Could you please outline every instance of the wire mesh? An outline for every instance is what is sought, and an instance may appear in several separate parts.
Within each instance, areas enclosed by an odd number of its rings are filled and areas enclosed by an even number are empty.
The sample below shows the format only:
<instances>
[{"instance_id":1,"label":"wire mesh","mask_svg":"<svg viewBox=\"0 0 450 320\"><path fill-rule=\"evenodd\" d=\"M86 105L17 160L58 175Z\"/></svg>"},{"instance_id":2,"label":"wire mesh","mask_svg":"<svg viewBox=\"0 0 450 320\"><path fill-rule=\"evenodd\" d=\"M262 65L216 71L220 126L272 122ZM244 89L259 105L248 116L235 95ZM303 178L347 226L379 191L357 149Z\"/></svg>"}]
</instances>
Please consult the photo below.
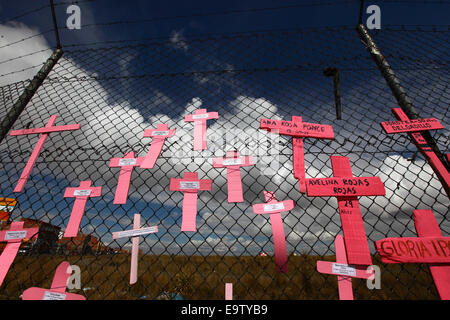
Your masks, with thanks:
<instances>
[{"instance_id":1,"label":"wire mesh","mask_svg":"<svg viewBox=\"0 0 450 320\"><path fill-rule=\"evenodd\" d=\"M293 176L291 138L277 137L259 130L259 119L265 118L290 120L293 115L303 116L303 121L333 125L336 140L305 139L306 178L332 177L330 155L349 156L354 176L379 176L386 186L386 196L360 197L359 201L370 248L382 275L381 290L368 290L365 280L353 279L355 299L439 299L426 265L383 265L374 248L374 241L387 237L416 236L412 215L413 209L432 209L444 235L449 236L449 200L435 174L406 134L386 135L378 123L395 119L391 113L396 101L353 27L328 28L235 34L186 39L180 34L169 39L137 43L117 43L113 46L76 46L65 48L63 56L15 123L13 129L43 127L51 115L58 114L56 125L81 123L81 130L50 134L22 193L14 193L13 189L38 139L35 135L5 137L1 145L0 182L3 196L19 200L9 221L27 218L48 223L49 232L63 231L67 225L74 199L62 197L66 188L78 186L80 181L92 179L92 186L103 186L102 196L88 199L80 229L78 238L41 240L49 244L39 251L31 244L20 252L0 289L0 297L15 300L30 286L49 286L57 264L65 260L80 267L82 288L72 290L92 299L168 299L177 294L186 299L223 299L225 282L233 283L235 299L337 299L337 278L316 272L316 261L322 259L334 261L334 237L342 232L335 198L313 198L299 192L298 181ZM386 27L371 34L393 68L422 118L434 117L449 128L449 29L415 27ZM175 137L167 140L153 170L134 167L126 205L112 204L120 169L108 167L110 159L134 151L139 158L145 156L152 140L143 136L144 129L156 128L157 123L168 123L170 129L177 129ZM272 232L268 217L254 214L251 205L264 202L263 190L274 191L278 200L292 199L297 204L293 210L282 214L289 258L289 272L285 274L275 272ZM212 190L198 193L197 232L180 232L183 193L169 191L169 178L181 178L186 171L198 172L199 178L213 180ZM226 170L212 167L212 158L224 156L228 150L238 150L241 154L255 156L256 166L241 169L244 203L228 203ZM129 240L112 240L112 232L133 228L133 213L140 213L143 226L158 225L160 232L140 238L139 283L129 286ZM209 120L207 130L208 150L192 151L193 125L183 118L199 108L219 112L219 120ZM1 87L1 118L5 116L28 82L22 81ZM328 66L339 69L343 120L336 120L333 80L323 74ZM449 153L448 130L431 132L441 151Z\"/></svg>"}]
</instances>

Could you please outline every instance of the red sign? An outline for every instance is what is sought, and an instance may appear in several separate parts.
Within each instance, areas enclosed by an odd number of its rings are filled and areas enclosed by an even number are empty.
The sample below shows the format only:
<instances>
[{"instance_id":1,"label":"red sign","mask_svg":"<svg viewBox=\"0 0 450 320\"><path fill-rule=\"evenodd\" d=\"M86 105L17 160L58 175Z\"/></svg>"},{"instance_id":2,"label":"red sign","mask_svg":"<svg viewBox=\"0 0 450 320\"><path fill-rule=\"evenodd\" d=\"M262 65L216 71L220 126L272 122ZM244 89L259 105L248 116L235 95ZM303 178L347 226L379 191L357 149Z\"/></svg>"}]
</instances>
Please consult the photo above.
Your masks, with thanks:
<instances>
[{"instance_id":1,"label":"red sign","mask_svg":"<svg viewBox=\"0 0 450 320\"><path fill-rule=\"evenodd\" d=\"M381 125L385 132L389 134L393 133L408 132L417 132L422 131L444 129L442 125L437 119L433 118L429 118L427 119L417 119L405 121L393 121L381 122Z\"/></svg>"},{"instance_id":2,"label":"red sign","mask_svg":"<svg viewBox=\"0 0 450 320\"><path fill-rule=\"evenodd\" d=\"M434 119L424 119L410 120L401 108L393 108L392 111L396 118L401 121L395 122L387 122L387 123L404 123L407 127L409 122L415 124L408 126L419 127L419 122L422 126L421 130L409 130L409 132L408 134L412 140L419 150L425 157L441 182L448 196L450 197L450 174L444 165L439 158L434 152L427 142L419 132L410 132L411 131L424 131L436 129L441 129L436 122L430 120ZM408 132L408 131L400 130L401 126L394 125L391 127L399 128L399 131L392 131L392 133L400 132ZM381 123L383 128L387 133L391 133L387 131L385 127L390 127L382 124L386 124L385 122ZM428 128L424 128L426 122L431 127ZM425 122L421 123L420 120L425 121Z\"/></svg>"},{"instance_id":3,"label":"red sign","mask_svg":"<svg viewBox=\"0 0 450 320\"><path fill-rule=\"evenodd\" d=\"M450 300L450 237L443 237L442 233L432 211L430 210L414 210L414 224L419 238L387 238L375 242L376 248L380 255L383 263L428 263L435 284L440 296L444 300Z\"/></svg>"},{"instance_id":4,"label":"red sign","mask_svg":"<svg viewBox=\"0 0 450 320\"><path fill-rule=\"evenodd\" d=\"M385 188L380 178L375 176L375 177L330 178L307 179L307 192L308 196L319 196L323 197L342 196L385 196Z\"/></svg>"}]
</instances>

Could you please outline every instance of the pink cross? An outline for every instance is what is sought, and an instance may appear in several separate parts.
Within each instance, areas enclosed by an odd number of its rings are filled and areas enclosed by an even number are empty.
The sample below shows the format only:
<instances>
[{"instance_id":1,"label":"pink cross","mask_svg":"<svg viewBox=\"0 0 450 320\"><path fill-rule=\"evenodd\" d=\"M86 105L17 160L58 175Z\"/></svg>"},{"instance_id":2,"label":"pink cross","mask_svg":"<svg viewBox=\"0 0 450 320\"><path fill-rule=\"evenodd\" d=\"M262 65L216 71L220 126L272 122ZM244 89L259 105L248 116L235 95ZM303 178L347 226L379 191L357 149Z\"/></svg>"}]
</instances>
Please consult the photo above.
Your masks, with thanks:
<instances>
[{"instance_id":1,"label":"pink cross","mask_svg":"<svg viewBox=\"0 0 450 320\"><path fill-rule=\"evenodd\" d=\"M131 265L130 272L130 285L137 282L138 270L139 239L140 240L139 236L158 232L158 227L156 226L144 228L140 228L140 214L135 214L134 217L133 229L132 230L116 232L113 233L113 239L117 239L127 237L132 237Z\"/></svg>"},{"instance_id":2,"label":"pink cross","mask_svg":"<svg viewBox=\"0 0 450 320\"><path fill-rule=\"evenodd\" d=\"M226 283L225 286L225 300L233 300L233 284L231 283Z\"/></svg>"},{"instance_id":3,"label":"pink cross","mask_svg":"<svg viewBox=\"0 0 450 320\"><path fill-rule=\"evenodd\" d=\"M348 265L346 252L344 243L344 239L342 235L337 235L334 243L336 256L336 262L322 261L317 261L317 271L321 273L337 275L339 295L340 300L353 300L352 282L351 277L355 278L370 279L375 273L367 271L365 267Z\"/></svg>"},{"instance_id":4,"label":"pink cross","mask_svg":"<svg viewBox=\"0 0 450 320\"><path fill-rule=\"evenodd\" d=\"M270 218L273 235L276 266L277 272L281 272L288 273L288 261L286 243L282 218L280 213L292 210L294 207L294 200L286 200L279 202L277 201L273 192L264 191L266 203L256 204L252 207L255 214L270 214Z\"/></svg>"},{"instance_id":5,"label":"pink cross","mask_svg":"<svg viewBox=\"0 0 450 320\"><path fill-rule=\"evenodd\" d=\"M110 161L109 167L121 167L117 186L114 200L113 204L125 204L127 200L130 183L132 173L134 166L140 166L144 160L144 158L135 158L135 152L130 152L125 154L123 158L112 158Z\"/></svg>"},{"instance_id":6,"label":"pink cross","mask_svg":"<svg viewBox=\"0 0 450 320\"><path fill-rule=\"evenodd\" d=\"M64 197L75 197L75 200L66 230L65 229L64 237L76 237L78 233L79 228L84 212L87 201L89 197L96 197L101 196L102 187L91 187L91 181L81 181L79 187L70 187L65 189Z\"/></svg>"},{"instance_id":7,"label":"pink cross","mask_svg":"<svg viewBox=\"0 0 450 320\"><path fill-rule=\"evenodd\" d=\"M72 272L72 268L68 262L64 261L58 265L50 289L46 289L34 287L25 290L22 295L22 300L87 300L84 296L77 294L70 293L66 292L67 283L70 277Z\"/></svg>"},{"instance_id":8,"label":"pink cross","mask_svg":"<svg viewBox=\"0 0 450 320\"><path fill-rule=\"evenodd\" d=\"M332 197L337 197L338 204L347 255L350 264L361 265L372 265L372 261L366 236L358 200L357 196L368 196L385 195L385 188L379 177L365 177L359 178L353 177L349 159L347 157L333 156L331 158L334 178L307 179L307 196Z\"/></svg>"},{"instance_id":9,"label":"pink cross","mask_svg":"<svg viewBox=\"0 0 450 320\"><path fill-rule=\"evenodd\" d=\"M304 149L303 138L334 139L333 127L329 125L317 124L302 122L302 117L298 116L292 116L292 121L264 119L260 119L260 129L262 129L282 135L291 136L293 137L293 161L294 177L299 180L299 184L300 192L305 193L306 191L306 179L304 155Z\"/></svg>"},{"instance_id":10,"label":"pink cross","mask_svg":"<svg viewBox=\"0 0 450 320\"><path fill-rule=\"evenodd\" d=\"M23 229L24 222L12 222L9 230L4 230L0 231L0 242L7 242L7 243L0 257L0 286L1 286L7 273L17 254L23 239L29 239L37 234L39 227Z\"/></svg>"},{"instance_id":11,"label":"pink cross","mask_svg":"<svg viewBox=\"0 0 450 320\"><path fill-rule=\"evenodd\" d=\"M423 137L420 132L423 131L443 129L443 127L436 118L410 120L401 108L393 108L392 111L394 115L399 121L394 121L382 122L381 125L384 130L387 134L407 132L410 137L419 150L425 157L441 182L448 196L450 197L450 174L444 165Z\"/></svg>"},{"instance_id":12,"label":"pink cross","mask_svg":"<svg viewBox=\"0 0 450 320\"><path fill-rule=\"evenodd\" d=\"M203 179L199 180L197 172L184 172L184 179L174 178L170 178L170 191L180 191L184 192L184 195L182 211L182 222L181 231L196 231L197 200L198 196L198 191L207 191L211 190L212 186L212 180Z\"/></svg>"},{"instance_id":13,"label":"pink cross","mask_svg":"<svg viewBox=\"0 0 450 320\"><path fill-rule=\"evenodd\" d=\"M52 115L46 125L42 128L15 130L11 131L10 136L26 135L31 134L42 134L39 139L22 173L16 186L13 191L16 192L22 192L29 176L36 161L38 157L49 134L49 133L56 132L74 130L80 129L80 124L76 124L59 126L53 126L56 119L57 115Z\"/></svg>"},{"instance_id":14,"label":"pink cross","mask_svg":"<svg viewBox=\"0 0 450 320\"><path fill-rule=\"evenodd\" d=\"M207 112L207 109L197 109L193 115L185 115L185 122L194 122L194 150L202 150L206 149L207 145L206 132L207 125L207 120L214 119L218 119L218 112Z\"/></svg>"},{"instance_id":15,"label":"pink cross","mask_svg":"<svg viewBox=\"0 0 450 320\"><path fill-rule=\"evenodd\" d=\"M440 296L444 300L450 300L450 237L443 237L442 233L432 211L430 210L414 210L414 222L418 237L392 238L386 238L375 242L376 249L380 254L383 263L428 263L435 284Z\"/></svg>"},{"instance_id":16,"label":"pink cross","mask_svg":"<svg viewBox=\"0 0 450 320\"><path fill-rule=\"evenodd\" d=\"M174 136L176 129L169 130L167 124L158 124L156 129L146 129L144 132L144 138L149 137L153 137L152 143L144 160L140 166L142 168L150 169L154 167L156 161L160 154L166 138L169 138Z\"/></svg>"},{"instance_id":17,"label":"pink cross","mask_svg":"<svg viewBox=\"0 0 450 320\"><path fill-rule=\"evenodd\" d=\"M237 202L243 202L243 194L241 178L240 167L249 166L253 166L254 164L252 157L248 156L239 156L239 151L231 151L226 153L226 158L217 158L213 159L213 168L220 168L227 167L228 202L230 203Z\"/></svg>"}]
</instances>

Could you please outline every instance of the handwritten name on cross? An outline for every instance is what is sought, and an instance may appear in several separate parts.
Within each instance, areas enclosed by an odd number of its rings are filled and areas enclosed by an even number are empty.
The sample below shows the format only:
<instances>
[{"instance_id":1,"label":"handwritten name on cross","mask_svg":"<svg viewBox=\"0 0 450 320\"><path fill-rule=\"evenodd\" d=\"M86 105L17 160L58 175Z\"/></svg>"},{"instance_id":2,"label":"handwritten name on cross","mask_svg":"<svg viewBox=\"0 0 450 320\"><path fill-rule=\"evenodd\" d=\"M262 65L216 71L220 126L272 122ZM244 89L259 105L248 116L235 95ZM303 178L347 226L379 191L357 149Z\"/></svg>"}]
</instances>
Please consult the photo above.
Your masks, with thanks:
<instances>
[{"instance_id":1,"label":"handwritten name on cross","mask_svg":"<svg viewBox=\"0 0 450 320\"><path fill-rule=\"evenodd\" d=\"M420 132L423 131L443 129L444 127L440 124L438 120L434 118L410 120L401 108L393 108L392 111L394 115L399 121L392 121L382 122L381 125L384 130L387 134L400 133L407 133L419 150L424 156L426 158L442 184L448 196L450 197L450 174L449 172L430 146L427 143Z\"/></svg>"},{"instance_id":2,"label":"handwritten name on cross","mask_svg":"<svg viewBox=\"0 0 450 320\"><path fill-rule=\"evenodd\" d=\"M19 130L15 130L11 131L10 136L15 136L33 134L41 134L41 135L24 169L23 170L18 182L15 187L13 191L16 192L22 192L28 179L30 175L34 165L38 157L49 134L53 132L67 131L76 130L80 129L80 124L75 124L59 126L52 126L55 122L57 115L52 115L46 125L42 128L25 129Z\"/></svg>"},{"instance_id":3,"label":"handwritten name on cross","mask_svg":"<svg viewBox=\"0 0 450 320\"><path fill-rule=\"evenodd\" d=\"M285 236L283 228L283 224L281 212L291 211L294 207L294 200L286 200L279 202L277 201L273 192L264 191L266 203L253 205L253 210L255 214L269 214L272 228L273 236L276 266L277 272L281 272L288 273L288 260L287 253Z\"/></svg>"},{"instance_id":4,"label":"handwritten name on cross","mask_svg":"<svg viewBox=\"0 0 450 320\"><path fill-rule=\"evenodd\" d=\"M132 237L131 263L130 272L130 285L131 285L137 282L138 272L138 265L139 243L140 239L139 236L158 232L158 227L154 226L145 228L141 228L140 223L140 214L135 214L133 222L133 228L132 230L116 232L113 233L113 239L117 239L127 237Z\"/></svg>"},{"instance_id":5,"label":"handwritten name on cross","mask_svg":"<svg viewBox=\"0 0 450 320\"><path fill-rule=\"evenodd\" d=\"M135 152L130 152L125 154L123 158L112 158L110 161L109 167L121 167L117 186L114 200L113 204L126 204L127 200L131 177L134 166L140 166L144 160L144 158L135 158Z\"/></svg>"},{"instance_id":6,"label":"handwritten name on cross","mask_svg":"<svg viewBox=\"0 0 450 320\"><path fill-rule=\"evenodd\" d=\"M64 261L57 267L50 289L39 288L35 287L29 288L24 291L22 296L22 300L87 300L84 296L77 294L70 293L66 292L67 283L70 277L72 272L72 268L68 262Z\"/></svg>"},{"instance_id":7,"label":"handwritten name on cross","mask_svg":"<svg viewBox=\"0 0 450 320\"><path fill-rule=\"evenodd\" d=\"M168 124L158 124L156 129L146 129L144 132L144 138L151 137L152 139L152 143L144 160L140 166L141 168L150 169L154 167L155 163L161 152L166 138L169 138L174 136L176 129L168 129Z\"/></svg>"},{"instance_id":8,"label":"handwritten name on cross","mask_svg":"<svg viewBox=\"0 0 450 320\"><path fill-rule=\"evenodd\" d=\"M317 124L302 122L302 117L298 116L292 116L292 121L264 119L260 119L260 128L270 132L272 131L281 135L292 136L293 140L293 163L294 177L299 180L299 184L300 192L305 193L306 191L306 179L303 138L329 139L333 141L334 137L333 127L329 125Z\"/></svg>"},{"instance_id":9,"label":"handwritten name on cross","mask_svg":"<svg viewBox=\"0 0 450 320\"><path fill-rule=\"evenodd\" d=\"M65 189L64 197L74 197L75 200L66 230L65 229L64 237L76 237L78 233L79 228L84 212L87 201L89 197L96 197L101 196L102 187L91 187L91 181L87 180L88 181L81 181L79 187L70 187Z\"/></svg>"},{"instance_id":10,"label":"handwritten name on cross","mask_svg":"<svg viewBox=\"0 0 450 320\"><path fill-rule=\"evenodd\" d=\"M185 116L185 122L194 122L194 146L193 150L205 150L207 146L206 132L207 124L207 120L214 119L218 119L218 112L207 112L207 109L197 109L194 114L188 115Z\"/></svg>"},{"instance_id":11,"label":"handwritten name on cross","mask_svg":"<svg viewBox=\"0 0 450 320\"><path fill-rule=\"evenodd\" d=\"M169 187L171 191L180 191L184 192L184 195L182 211L182 222L181 231L196 231L197 200L198 196L198 191L207 191L211 190L212 186L212 180L203 179L199 180L197 172L184 172L184 179L174 178L170 178L170 187Z\"/></svg>"},{"instance_id":12,"label":"handwritten name on cross","mask_svg":"<svg viewBox=\"0 0 450 320\"><path fill-rule=\"evenodd\" d=\"M253 166L254 164L253 158L249 156L239 156L239 151L231 151L226 153L226 158L213 158L213 168L220 168L227 167L228 202L230 203L239 202L244 202L243 195L242 183L241 178L240 167L249 166Z\"/></svg>"},{"instance_id":13,"label":"handwritten name on cross","mask_svg":"<svg viewBox=\"0 0 450 320\"><path fill-rule=\"evenodd\" d=\"M368 272L365 267L349 265L347 259L347 254L345 248L343 235L337 235L334 242L336 257L336 262L322 261L317 261L317 271L321 273L337 275L339 296L340 300L353 300L352 282L351 277L355 278L370 279L374 274L374 272Z\"/></svg>"},{"instance_id":14,"label":"handwritten name on cross","mask_svg":"<svg viewBox=\"0 0 450 320\"><path fill-rule=\"evenodd\" d=\"M23 229L24 222L12 222L9 230L4 230L0 231L0 242L7 242L7 243L0 257L0 286L1 286L7 273L17 254L23 239L29 239L38 233L38 227Z\"/></svg>"},{"instance_id":15,"label":"handwritten name on cross","mask_svg":"<svg viewBox=\"0 0 450 320\"><path fill-rule=\"evenodd\" d=\"M332 197L337 197L340 217L343 231L347 257L350 264L359 265L372 265L372 259L370 253L358 200L357 196L370 196L385 195L385 188L379 177L353 177L349 159L346 157L336 156L332 156L331 159L334 178L329 178L307 179L307 196Z\"/></svg>"},{"instance_id":16,"label":"handwritten name on cross","mask_svg":"<svg viewBox=\"0 0 450 320\"><path fill-rule=\"evenodd\" d=\"M432 211L430 210L414 210L414 222L418 237L392 238L386 238L375 242L376 249L380 254L383 263L391 264L392 263L427 263L440 296L444 300L450 300L450 237L443 237L442 233Z\"/></svg>"}]
</instances>

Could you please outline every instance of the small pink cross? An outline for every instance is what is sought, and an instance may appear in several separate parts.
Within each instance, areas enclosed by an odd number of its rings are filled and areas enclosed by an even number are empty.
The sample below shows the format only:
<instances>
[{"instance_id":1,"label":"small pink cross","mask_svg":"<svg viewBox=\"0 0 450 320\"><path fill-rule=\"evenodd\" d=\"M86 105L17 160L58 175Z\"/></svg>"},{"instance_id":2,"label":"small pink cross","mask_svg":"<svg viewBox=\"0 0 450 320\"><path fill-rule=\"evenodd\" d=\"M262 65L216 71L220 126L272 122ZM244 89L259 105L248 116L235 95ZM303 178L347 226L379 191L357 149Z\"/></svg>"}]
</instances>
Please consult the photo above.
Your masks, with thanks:
<instances>
[{"instance_id":1,"label":"small pink cross","mask_svg":"<svg viewBox=\"0 0 450 320\"><path fill-rule=\"evenodd\" d=\"M39 227L23 229L24 222L12 222L9 230L4 230L0 231L0 242L7 242L7 243L0 257L0 286L1 286L6 275L17 254L23 239L29 239L38 233Z\"/></svg>"},{"instance_id":2,"label":"small pink cross","mask_svg":"<svg viewBox=\"0 0 450 320\"><path fill-rule=\"evenodd\" d=\"M336 256L336 262L322 261L317 261L317 271L321 273L337 275L339 295L340 300L353 300L352 282L351 278L357 278L368 279L374 275L373 271L369 273L365 267L348 265L346 252L344 243L344 239L342 235L337 235L334 243Z\"/></svg>"},{"instance_id":3,"label":"small pink cross","mask_svg":"<svg viewBox=\"0 0 450 320\"><path fill-rule=\"evenodd\" d=\"M227 167L228 202L230 203L237 202L243 202L243 194L240 167L249 166L254 166L253 158L249 156L239 156L239 151L231 151L226 153L226 158L213 158L213 168L220 168Z\"/></svg>"},{"instance_id":4,"label":"small pink cross","mask_svg":"<svg viewBox=\"0 0 450 320\"><path fill-rule=\"evenodd\" d=\"M197 200L198 196L198 191L207 191L211 190L212 186L212 180L202 179L198 180L198 174L195 172L184 172L184 179L174 178L170 178L170 191L180 191L184 192L184 195L182 211L182 222L181 231L196 231Z\"/></svg>"},{"instance_id":5,"label":"small pink cross","mask_svg":"<svg viewBox=\"0 0 450 320\"><path fill-rule=\"evenodd\" d=\"M68 262L64 261L58 265L50 289L39 288L35 287L29 288L24 291L22 295L22 300L87 300L84 296L77 294L70 293L66 292L67 283L70 277L72 272L72 268Z\"/></svg>"},{"instance_id":6,"label":"small pink cross","mask_svg":"<svg viewBox=\"0 0 450 320\"><path fill-rule=\"evenodd\" d=\"M207 145L206 132L207 125L207 120L214 119L218 119L218 112L207 112L207 109L197 109L194 114L186 115L185 118L185 122L194 122L194 150L202 150L206 149Z\"/></svg>"},{"instance_id":7,"label":"small pink cross","mask_svg":"<svg viewBox=\"0 0 450 320\"><path fill-rule=\"evenodd\" d=\"M15 130L11 131L10 136L26 135L31 134L42 134L39 139L22 173L16 186L13 191L16 192L22 192L29 176L38 157L49 134L49 133L56 132L74 130L80 129L80 124L75 124L59 126L53 126L56 119L57 115L52 115L46 125L42 128Z\"/></svg>"},{"instance_id":8,"label":"small pink cross","mask_svg":"<svg viewBox=\"0 0 450 320\"><path fill-rule=\"evenodd\" d=\"M130 152L125 154L123 158L112 158L110 161L109 167L121 167L117 186L114 200L113 204L126 204L127 200L131 177L134 166L140 166L144 160L144 158L135 158L135 152Z\"/></svg>"},{"instance_id":9,"label":"small pink cross","mask_svg":"<svg viewBox=\"0 0 450 320\"><path fill-rule=\"evenodd\" d=\"M174 136L176 129L168 130L168 124L158 124L156 129L146 129L144 132L144 138L149 137L153 138L152 143L144 160L140 166L142 168L150 169L154 167L155 163L161 152L166 138L169 138Z\"/></svg>"},{"instance_id":10,"label":"small pink cross","mask_svg":"<svg viewBox=\"0 0 450 320\"><path fill-rule=\"evenodd\" d=\"M253 205L253 210L255 214L270 214L270 219L272 228L275 252L275 259L277 272L281 272L288 273L288 261L286 243L282 218L280 213L292 210L294 207L294 200L286 200L279 202L277 201L273 192L264 191L266 203Z\"/></svg>"},{"instance_id":11,"label":"small pink cross","mask_svg":"<svg viewBox=\"0 0 450 320\"><path fill-rule=\"evenodd\" d=\"M66 230L65 229L64 237L76 237L78 233L79 228L84 212L87 201L89 197L96 197L101 196L102 187L91 187L91 181L81 181L79 187L70 187L65 189L64 197L74 197L75 200Z\"/></svg>"},{"instance_id":12,"label":"small pink cross","mask_svg":"<svg viewBox=\"0 0 450 320\"><path fill-rule=\"evenodd\" d=\"M140 214L135 214L134 217L133 229L132 230L116 232L113 233L113 239L117 239L127 237L132 237L131 265L130 272L130 284L133 284L137 282L138 272L138 265L139 243L140 239L139 236L158 232L158 227L156 226L144 228L140 228Z\"/></svg>"}]
</instances>

